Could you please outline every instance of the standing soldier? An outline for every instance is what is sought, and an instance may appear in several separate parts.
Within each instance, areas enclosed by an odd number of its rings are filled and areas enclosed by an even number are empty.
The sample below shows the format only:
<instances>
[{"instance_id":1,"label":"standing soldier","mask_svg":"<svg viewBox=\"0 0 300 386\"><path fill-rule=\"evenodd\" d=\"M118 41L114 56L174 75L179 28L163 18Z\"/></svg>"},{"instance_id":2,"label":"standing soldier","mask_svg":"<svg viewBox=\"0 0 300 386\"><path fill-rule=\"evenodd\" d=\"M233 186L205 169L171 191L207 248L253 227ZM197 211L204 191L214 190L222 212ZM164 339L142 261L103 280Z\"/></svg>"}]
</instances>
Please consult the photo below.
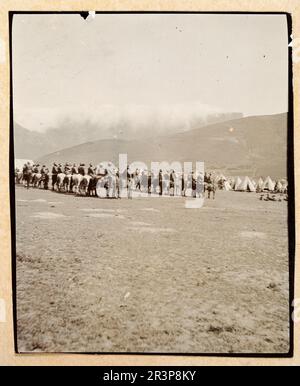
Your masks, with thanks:
<instances>
[{"instance_id":1,"label":"standing soldier","mask_svg":"<svg viewBox=\"0 0 300 386\"><path fill-rule=\"evenodd\" d=\"M127 167L127 189L128 199L132 199L132 193L134 181L134 174L130 172L130 169L128 165Z\"/></svg>"},{"instance_id":2,"label":"standing soldier","mask_svg":"<svg viewBox=\"0 0 300 386\"><path fill-rule=\"evenodd\" d=\"M148 180L147 178L148 184L148 194L151 194L152 180L152 171L149 170L148 173Z\"/></svg>"},{"instance_id":3,"label":"standing soldier","mask_svg":"<svg viewBox=\"0 0 300 386\"><path fill-rule=\"evenodd\" d=\"M163 192L163 173L161 168L159 171L158 179L159 181L159 195L161 196Z\"/></svg>"},{"instance_id":4,"label":"standing soldier","mask_svg":"<svg viewBox=\"0 0 300 386\"><path fill-rule=\"evenodd\" d=\"M58 167L56 163L53 163L52 172L52 189L54 192L54 187L57 182Z\"/></svg>"},{"instance_id":5,"label":"standing soldier","mask_svg":"<svg viewBox=\"0 0 300 386\"><path fill-rule=\"evenodd\" d=\"M57 174L63 173L63 168L61 164L62 163L59 163L57 169Z\"/></svg>"},{"instance_id":6,"label":"standing soldier","mask_svg":"<svg viewBox=\"0 0 300 386\"><path fill-rule=\"evenodd\" d=\"M49 169L43 165L43 171L44 175L43 173L44 189L47 190L48 190L49 178Z\"/></svg>"},{"instance_id":7,"label":"standing soldier","mask_svg":"<svg viewBox=\"0 0 300 386\"><path fill-rule=\"evenodd\" d=\"M171 170L170 175L170 195L173 196L174 196L175 192L175 171L173 170Z\"/></svg>"}]
</instances>

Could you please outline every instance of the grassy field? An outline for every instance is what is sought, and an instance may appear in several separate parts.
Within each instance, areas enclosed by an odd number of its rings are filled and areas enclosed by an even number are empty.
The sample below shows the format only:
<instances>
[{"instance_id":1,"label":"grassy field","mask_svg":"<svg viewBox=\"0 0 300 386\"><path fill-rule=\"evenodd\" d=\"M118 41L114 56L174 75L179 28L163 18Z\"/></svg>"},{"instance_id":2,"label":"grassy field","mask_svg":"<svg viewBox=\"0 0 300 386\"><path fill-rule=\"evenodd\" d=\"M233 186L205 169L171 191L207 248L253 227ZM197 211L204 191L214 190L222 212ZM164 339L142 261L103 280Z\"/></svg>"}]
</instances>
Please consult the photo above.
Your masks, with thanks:
<instances>
[{"instance_id":1,"label":"grassy field","mask_svg":"<svg viewBox=\"0 0 300 386\"><path fill-rule=\"evenodd\" d=\"M149 198L113 200L79 197L34 189L27 190L22 187L16 187L17 258L17 292L18 346L20 351L79 352L269 353L285 353L289 350L288 259L287 202L262 202L256 193L217 192L216 200L206 200L202 209L185 209L183 198Z\"/></svg>"}]
</instances>

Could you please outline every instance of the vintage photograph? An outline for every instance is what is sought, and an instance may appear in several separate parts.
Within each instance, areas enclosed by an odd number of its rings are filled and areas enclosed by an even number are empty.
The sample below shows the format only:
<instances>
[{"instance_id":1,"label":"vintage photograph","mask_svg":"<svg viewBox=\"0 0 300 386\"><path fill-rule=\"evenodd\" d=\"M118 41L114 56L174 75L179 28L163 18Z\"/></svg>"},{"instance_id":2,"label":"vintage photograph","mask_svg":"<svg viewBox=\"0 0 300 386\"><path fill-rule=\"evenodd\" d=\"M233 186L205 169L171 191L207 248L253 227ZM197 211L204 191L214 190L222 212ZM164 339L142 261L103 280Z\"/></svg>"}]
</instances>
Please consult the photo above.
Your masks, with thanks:
<instances>
[{"instance_id":1,"label":"vintage photograph","mask_svg":"<svg viewBox=\"0 0 300 386\"><path fill-rule=\"evenodd\" d=\"M288 177L293 173L288 139L292 128L289 119L289 26L286 14L117 13L18 13L13 15L11 33L13 139L15 231L15 322L17 351L23 353L41 352L195 354L267 354L286 355L291 352L290 293L291 288L289 242L289 206L293 188Z\"/></svg>"}]
</instances>

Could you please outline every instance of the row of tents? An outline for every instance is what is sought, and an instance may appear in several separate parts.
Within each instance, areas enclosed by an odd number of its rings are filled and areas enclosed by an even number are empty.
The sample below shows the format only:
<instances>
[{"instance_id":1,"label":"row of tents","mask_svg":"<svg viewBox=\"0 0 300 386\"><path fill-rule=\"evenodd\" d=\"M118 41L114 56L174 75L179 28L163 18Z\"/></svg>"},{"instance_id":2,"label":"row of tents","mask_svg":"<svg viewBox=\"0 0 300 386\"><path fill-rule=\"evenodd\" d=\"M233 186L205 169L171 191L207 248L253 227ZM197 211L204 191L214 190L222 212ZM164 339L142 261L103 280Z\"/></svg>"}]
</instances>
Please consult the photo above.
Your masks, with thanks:
<instances>
[{"instance_id":1,"label":"row of tents","mask_svg":"<svg viewBox=\"0 0 300 386\"><path fill-rule=\"evenodd\" d=\"M221 184L223 189L227 191L232 190L245 192L246 191L251 192L264 191L268 191L272 192L276 190L283 192L287 190L288 183L286 179L282 179L277 181L273 181L269 175L265 180L261 176L257 181L246 176L242 178L238 177L233 178L227 178L223 175L217 176L217 183Z\"/></svg>"}]
</instances>

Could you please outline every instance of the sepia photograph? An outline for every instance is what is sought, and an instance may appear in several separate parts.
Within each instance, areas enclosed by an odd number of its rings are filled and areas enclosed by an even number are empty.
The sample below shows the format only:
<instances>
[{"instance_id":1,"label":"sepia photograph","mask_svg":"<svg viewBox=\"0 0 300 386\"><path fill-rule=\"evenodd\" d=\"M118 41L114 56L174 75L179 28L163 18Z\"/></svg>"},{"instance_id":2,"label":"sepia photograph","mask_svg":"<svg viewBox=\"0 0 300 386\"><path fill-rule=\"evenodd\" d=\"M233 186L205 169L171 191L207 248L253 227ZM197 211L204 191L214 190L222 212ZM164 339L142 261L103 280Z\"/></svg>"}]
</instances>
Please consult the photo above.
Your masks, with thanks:
<instances>
[{"instance_id":1,"label":"sepia photograph","mask_svg":"<svg viewBox=\"0 0 300 386\"><path fill-rule=\"evenodd\" d=\"M12 173L14 240L13 266L15 270L15 345L18 353L111 353L227 355L292 355L291 295L293 290L293 203L294 197L290 59L289 55L290 21L286 13L210 13L84 12L28 13L16 12L11 20L11 87Z\"/></svg>"}]
</instances>

